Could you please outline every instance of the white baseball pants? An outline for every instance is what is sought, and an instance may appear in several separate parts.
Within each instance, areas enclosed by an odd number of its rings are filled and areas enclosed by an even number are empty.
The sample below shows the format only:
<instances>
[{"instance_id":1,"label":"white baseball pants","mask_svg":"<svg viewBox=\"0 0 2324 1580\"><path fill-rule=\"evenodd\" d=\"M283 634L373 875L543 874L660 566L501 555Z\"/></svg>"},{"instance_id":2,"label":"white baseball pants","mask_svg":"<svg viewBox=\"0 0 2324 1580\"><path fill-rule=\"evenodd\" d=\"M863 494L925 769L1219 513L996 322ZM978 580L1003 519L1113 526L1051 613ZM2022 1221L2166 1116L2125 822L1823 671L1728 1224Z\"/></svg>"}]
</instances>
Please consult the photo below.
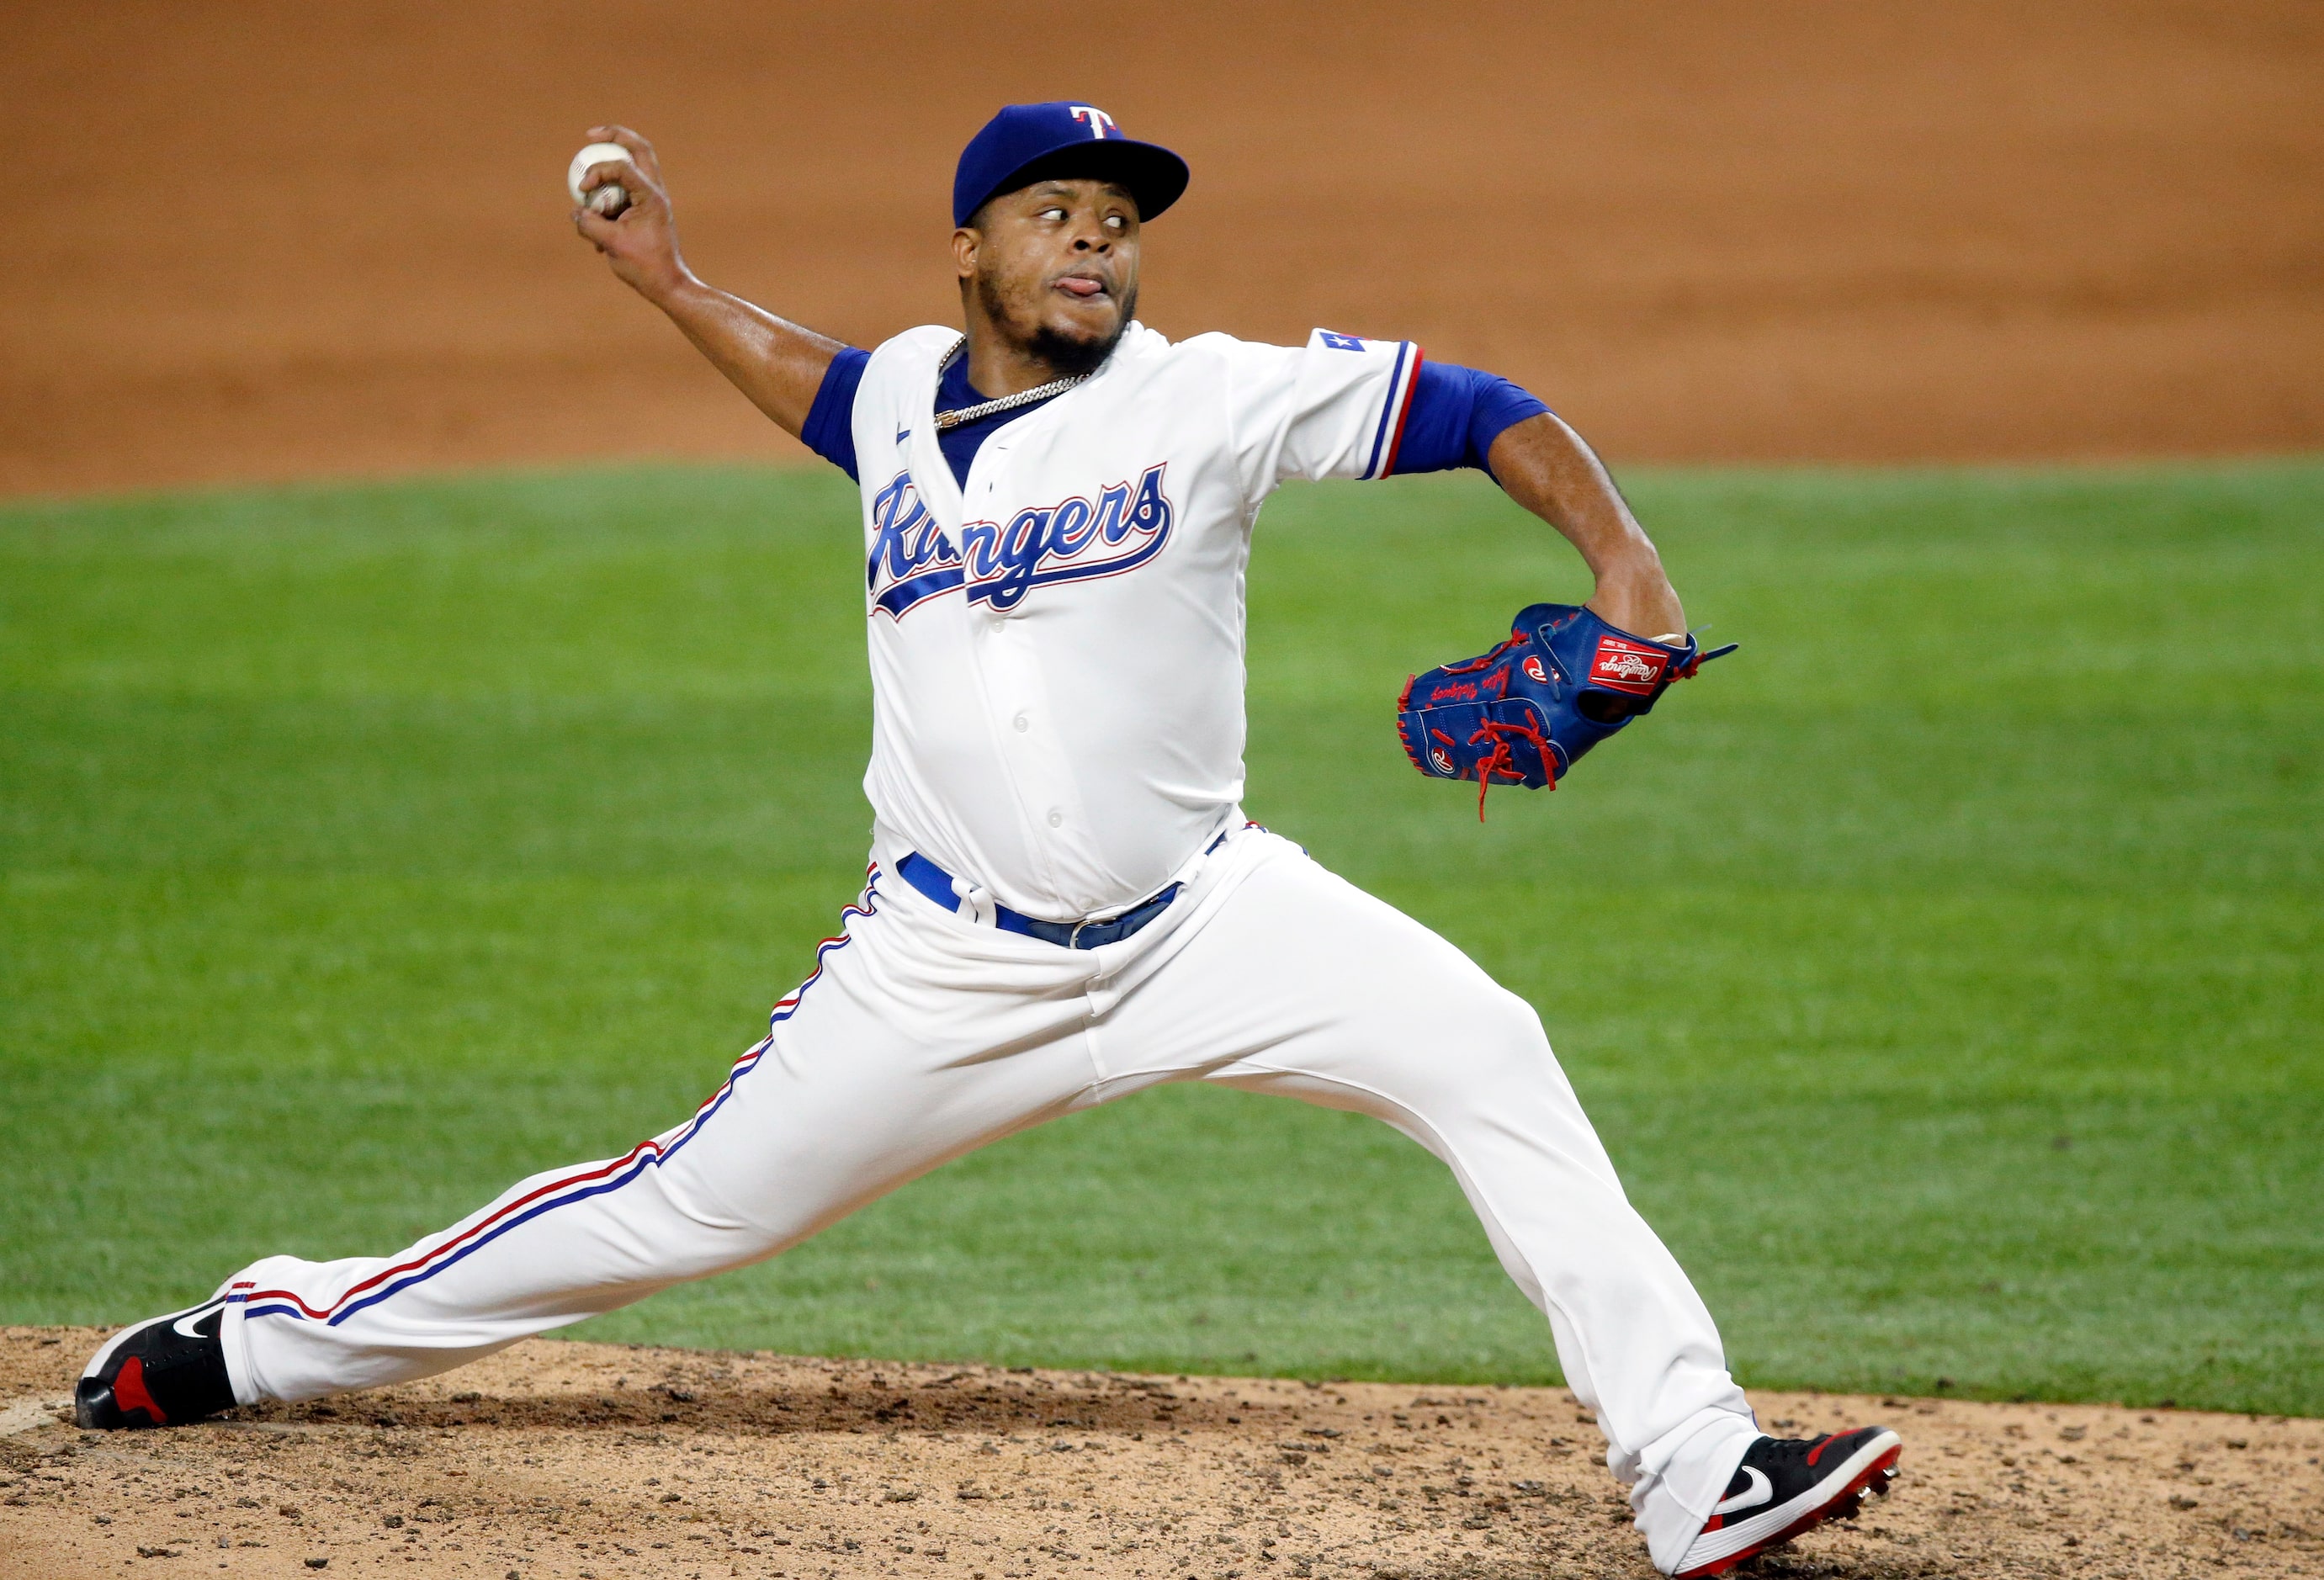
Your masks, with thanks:
<instances>
[{"instance_id":1,"label":"white baseball pants","mask_svg":"<svg viewBox=\"0 0 2324 1580\"><path fill-rule=\"evenodd\" d=\"M1205 857L1169 910L1129 940L1074 951L956 917L895 877L890 850L806 984L775 1008L770 1032L691 1119L618 1158L532 1176L469 1218L389 1258L263 1259L231 1280L225 1346L238 1400L298 1400L426 1376L665 1288L770 1257L945 1161L1023 1127L1166 1080L1198 1079L1375 1116L1451 1166L1507 1272L1547 1318L1568 1385L1597 1415L1658 1566L1672 1568L1720 1497L1757 1428L1707 1310L1674 1258L1632 1207L1528 1006L1423 926L1331 874L1280 837L1243 826Z\"/></svg>"}]
</instances>

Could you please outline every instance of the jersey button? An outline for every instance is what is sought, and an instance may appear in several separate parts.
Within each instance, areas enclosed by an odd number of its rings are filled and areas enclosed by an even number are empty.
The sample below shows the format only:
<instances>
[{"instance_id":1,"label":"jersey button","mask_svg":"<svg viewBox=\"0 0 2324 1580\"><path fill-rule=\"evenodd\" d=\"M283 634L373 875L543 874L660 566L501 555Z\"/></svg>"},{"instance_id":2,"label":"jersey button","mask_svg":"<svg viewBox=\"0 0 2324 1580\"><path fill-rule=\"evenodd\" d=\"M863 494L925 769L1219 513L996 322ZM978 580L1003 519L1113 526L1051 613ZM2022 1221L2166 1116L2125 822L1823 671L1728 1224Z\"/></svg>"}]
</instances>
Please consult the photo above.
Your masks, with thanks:
<instances>
[{"instance_id":1,"label":"jersey button","mask_svg":"<svg viewBox=\"0 0 2324 1580\"><path fill-rule=\"evenodd\" d=\"M1054 829L1061 826L1064 820L1062 813L1058 811L1053 810L1047 814L1047 822L1049 826Z\"/></svg>"},{"instance_id":2,"label":"jersey button","mask_svg":"<svg viewBox=\"0 0 2324 1580\"><path fill-rule=\"evenodd\" d=\"M1020 712L1014 717L1012 723L1016 731L1022 733L1028 731L1030 727L1029 719L1025 713Z\"/></svg>"}]
</instances>

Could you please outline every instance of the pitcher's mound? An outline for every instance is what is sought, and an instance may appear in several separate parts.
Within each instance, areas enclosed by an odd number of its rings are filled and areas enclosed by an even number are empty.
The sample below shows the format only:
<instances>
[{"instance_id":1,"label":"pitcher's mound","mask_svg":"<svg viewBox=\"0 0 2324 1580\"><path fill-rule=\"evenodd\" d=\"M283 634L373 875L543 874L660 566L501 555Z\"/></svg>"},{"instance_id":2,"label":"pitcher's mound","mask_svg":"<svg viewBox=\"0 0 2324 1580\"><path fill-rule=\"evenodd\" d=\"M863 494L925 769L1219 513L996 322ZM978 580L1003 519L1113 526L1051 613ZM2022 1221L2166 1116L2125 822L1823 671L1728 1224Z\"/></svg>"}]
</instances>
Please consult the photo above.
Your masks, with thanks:
<instances>
[{"instance_id":1,"label":"pitcher's mound","mask_svg":"<svg viewBox=\"0 0 2324 1580\"><path fill-rule=\"evenodd\" d=\"M95 1329L0 1328L0 1576L61 1580L135 1574L481 1575L499 1580L920 1575L982 1580L1093 1575L1172 1580L1260 1580L1260 1576L1651 1575L1590 1416L1563 1390L1333 1383L894 1364L539 1341L429 1382L165 1431L83 1434L51 1414L101 1334ZM2324 1422L2176 1412L1769 1393L1755 1398L1764 1426L1794 1436L1880 1419L1904 1434L1904 1473L1890 1498L1758 1561L1755 1574L1793 1575L2179 1575L2223 1565L2248 1573L2324 1575Z\"/></svg>"}]
</instances>

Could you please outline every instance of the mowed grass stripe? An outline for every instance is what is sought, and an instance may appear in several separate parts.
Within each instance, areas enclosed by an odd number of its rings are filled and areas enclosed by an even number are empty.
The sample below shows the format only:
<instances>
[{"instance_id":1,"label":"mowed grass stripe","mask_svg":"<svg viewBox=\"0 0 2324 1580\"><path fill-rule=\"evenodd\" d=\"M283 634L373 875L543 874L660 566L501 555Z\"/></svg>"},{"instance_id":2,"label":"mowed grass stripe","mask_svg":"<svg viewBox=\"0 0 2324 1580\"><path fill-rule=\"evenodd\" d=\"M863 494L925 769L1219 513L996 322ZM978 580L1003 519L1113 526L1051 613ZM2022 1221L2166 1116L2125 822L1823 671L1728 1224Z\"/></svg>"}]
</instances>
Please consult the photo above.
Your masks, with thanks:
<instances>
[{"instance_id":1,"label":"mowed grass stripe","mask_svg":"<svg viewBox=\"0 0 2324 1580\"><path fill-rule=\"evenodd\" d=\"M2324 465L2283 464L2046 473L1652 473L1628 481L1699 621L1747 645L1548 796L1497 791L1480 827L1469 793L1412 775L1387 726L1405 672L1482 646L1521 603L1585 590L1568 551L1476 478L1286 491L1262 519L1252 570L1252 812L1457 941L1536 1003L1637 1199L1704 1287L1748 1382L2324 1411L2323 988ZM724 1072L859 882L868 816L856 788L868 735L851 491L816 476L651 469L10 508L0 516L0 1134L14 1162L0 1219L0 1321L124 1319L200 1291L254 1254L392 1250L533 1170L613 1153L683 1116ZM1254 1098L1171 1089L1037 1131L948 1167L789 1255L588 1326L595 1336L898 1355L1480 1381L1554 1377L1547 1341L1434 1162L1378 1125Z\"/></svg>"}]
</instances>

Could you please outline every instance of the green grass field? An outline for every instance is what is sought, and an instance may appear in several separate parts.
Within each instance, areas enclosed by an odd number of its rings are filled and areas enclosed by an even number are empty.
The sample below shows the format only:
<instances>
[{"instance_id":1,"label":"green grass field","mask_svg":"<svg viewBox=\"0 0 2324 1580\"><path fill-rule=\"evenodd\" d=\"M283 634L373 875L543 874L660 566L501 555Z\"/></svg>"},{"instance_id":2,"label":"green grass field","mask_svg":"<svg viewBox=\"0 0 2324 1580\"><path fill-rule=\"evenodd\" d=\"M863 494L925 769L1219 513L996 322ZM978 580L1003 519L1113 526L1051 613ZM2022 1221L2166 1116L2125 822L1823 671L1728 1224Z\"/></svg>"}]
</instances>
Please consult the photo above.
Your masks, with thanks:
<instances>
[{"instance_id":1,"label":"green grass field","mask_svg":"<svg viewBox=\"0 0 2324 1580\"><path fill-rule=\"evenodd\" d=\"M1536 1004L1636 1197L1702 1285L1747 1382L2324 1411L2324 462L2054 473L1643 473L1628 481L1696 620L1746 646L1550 795L1498 793L1480 828L1471 792L1412 774L1388 724L1406 670L1480 648L1522 602L1584 591L1571 552L1474 477L1286 491L1262 522L1252 576L1252 813L1454 939ZM868 737L853 497L844 480L734 471L642 470L5 508L0 523L0 1322L115 1321L180 1303L262 1252L383 1253L467 1210L524 1171L616 1152L684 1115L747 1044L859 883L869 815L856 788ZM1501 1276L1452 1184L1422 1152L1369 1122L1232 1094L1171 1089L1030 1134L946 1168L779 1262L669 1294L578 1331L600 1337L934 1358L1471 1381L1553 1378L1546 1331Z\"/></svg>"}]
</instances>

